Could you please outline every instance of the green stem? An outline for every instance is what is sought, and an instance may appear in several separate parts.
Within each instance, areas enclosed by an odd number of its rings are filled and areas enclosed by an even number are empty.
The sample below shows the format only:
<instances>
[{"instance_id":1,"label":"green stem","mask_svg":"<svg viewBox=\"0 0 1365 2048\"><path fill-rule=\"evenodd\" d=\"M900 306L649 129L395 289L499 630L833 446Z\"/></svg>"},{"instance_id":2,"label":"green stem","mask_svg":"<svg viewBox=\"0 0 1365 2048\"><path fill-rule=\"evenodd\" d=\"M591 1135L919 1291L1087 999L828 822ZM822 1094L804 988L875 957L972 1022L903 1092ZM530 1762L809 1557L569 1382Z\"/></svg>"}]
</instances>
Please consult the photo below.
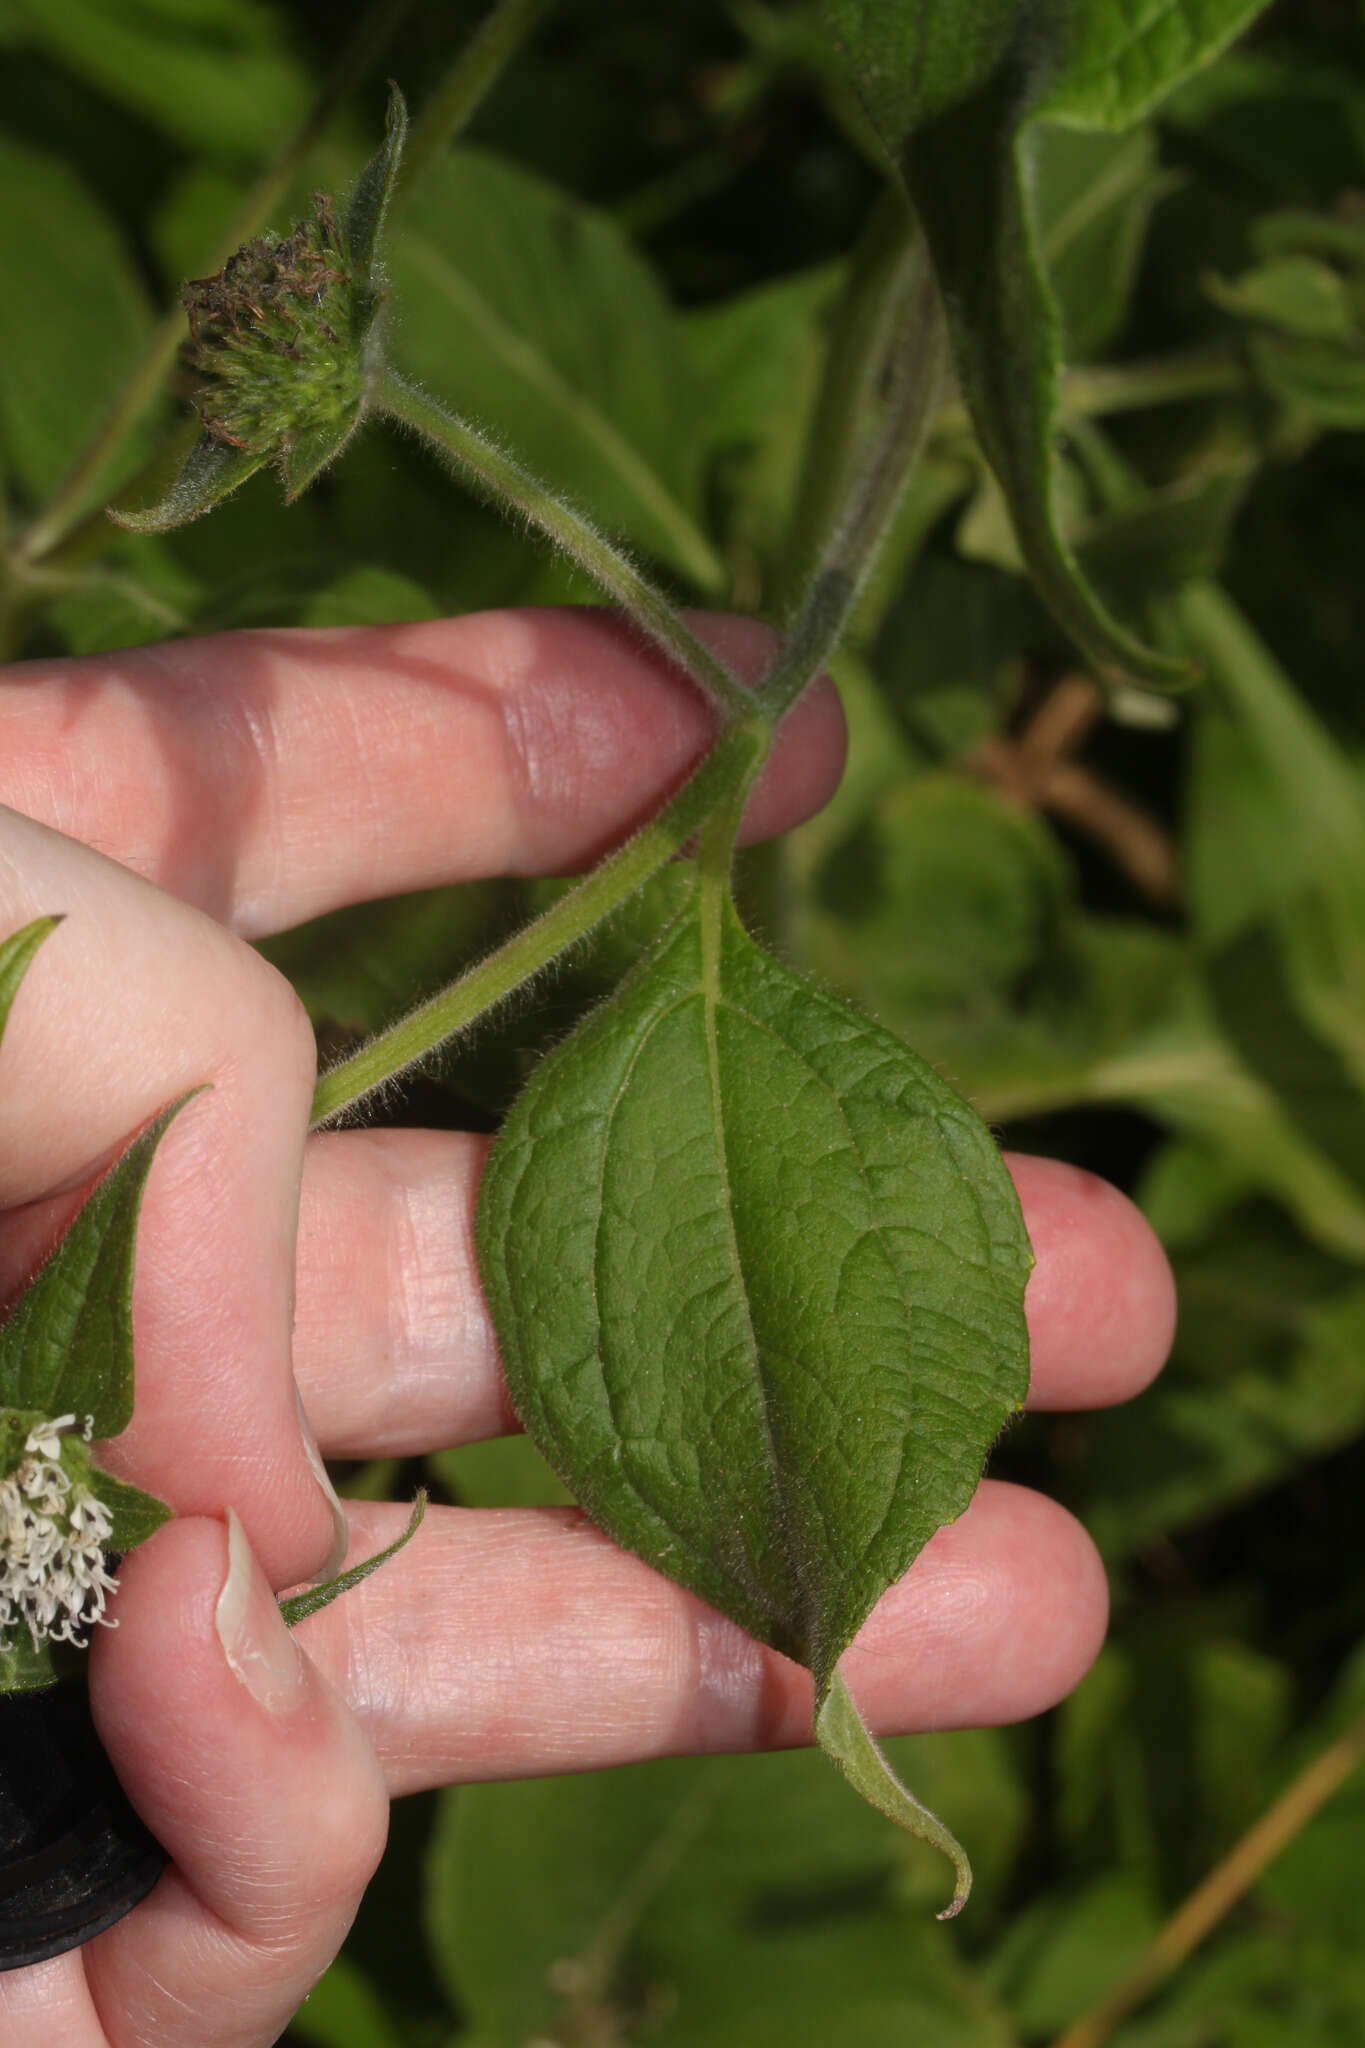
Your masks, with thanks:
<instances>
[{"instance_id":1,"label":"green stem","mask_svg":"<svg viewBox=\"0 0 1365 2048\"><path fill-rule=\"evenodd\" d=\"M18 553L29 564L49 555L79 523L104 472L158 394L174 362L185 331L184 312L178 304L159 321L143 353L89 443L24 536ZM264 223L287 186L301 160L363 76L410 6L413 0L379 0L353 36L304 121L256 183L208 260L205 273L216 270Z\"/></svg>"},{"instance_id":2,"label":"green stem","mask_svg":"<svg viewBox=\"0 0 1365 2048\"><path fill-rule=\"evenodd\" d=\"M757 694L763 709L776 724L835 650L859 595L872 568L932 424L947 356L946 327L935 281L920 244L920 255L901 300L898 319L883 335L883 371L890 374L890 388L882 425L861 475L854 478L844 513L834 528L788 640Z\"/></svg>"},{"instance_id":3,"label":"green stem","mask_svg":"<svg viewBox=\"0 0 1365 2048\"><path fill-rule=\"evenodd\" d=\"M807 437L795 507L785 544L780 594L793 602L803 587L808 565L817 560L852 486L894 325L909 279L915 241L914 224L902 187L888 183L873 209L854 255L832 323L820 388Z\"/></svg>"},{"instance_id":4,"label":"green stem","mask_svg":"<svg viewBox=\"0 0 1365 2048\"><path fill-rule=\"evenodd\" d=\"M371 402L375 410L416 433L501 511L511 506L569 556L635 619L645 633L704 691L729 719L747 719L754 710L754 698L688 628L667 600L621 551L594 530L576 509L558 497L520 463L477 430L389 368L380 372Z\"/></svg>"},{"instance_id":5,"label":"green stem","mask_svg":"<svg viewBox=\"0 0 1365 2048\"><path fill-rule=\"evenodd\" d=\"M456 135L465 128L484 98L548 11L553 0L497 0L449 68L410 128L392 205L398 207Z\"/></svg>"},{"instance_id":6,"label":"green stem","mask_svg":"<svg viewBox=\"0 0 1365 2048\"><path fill-rule=\"evenodd\" d=\"M1063 427L1076 420L1217 396L1245 394L1253 389L1256 381L1242 353L1224 348L1198 348L1144 361L1087 366L1066 370L1059 383L1059 417ZM949 440L971 433L971 422L966 406L955 399L941 408L934 423L935 434Z\"/></svg>"},{"instance_id":7,"label":"green stem","mask_svg":"<svg viewBox=\"0 0 1365 2048\"><path fill-rule=\"evenodd\" d=\"M904 1829L940 1849L952 1861L957 1876L950 1904L937 1916L941 1919L954 1918L966 1903L972 1884L971 1868L964 1850L944 1824L912 1795L896 1775L857 1710L837 1667L816 1716L815 1730L818 1743L863 1798Z\"/></svg>"},{"instance_id":8,"label":"green stem","mask_svg":"<svg viewBox=\"0 0 1365 2048\"><path fill-rule=\"evenodd\" d=\"M551 908L456 981L319 1078L313 1102L312 1127L328 1122L420 1061L507 998L604 919L666 864L719 806L724 806L737 788L746 788L768 751L772 731L749 704L746 716L730 725L685 784L652 821Z\"/></svg>"},{"instance_id":9,"label":"green stem","mask_svg":"<svg viewBox=\"0 0 1365 2048\"><path fill-rule=\"evenodd\" d=\"M1069 416L1101 415L1208 397L1244 393L1253 388L1255 379L1242 353L1217 347L1180 352L1146 361L1080 367L1069 371L1061 381L1060 414L1063 424Z\"/></svg>"}]
</instances>

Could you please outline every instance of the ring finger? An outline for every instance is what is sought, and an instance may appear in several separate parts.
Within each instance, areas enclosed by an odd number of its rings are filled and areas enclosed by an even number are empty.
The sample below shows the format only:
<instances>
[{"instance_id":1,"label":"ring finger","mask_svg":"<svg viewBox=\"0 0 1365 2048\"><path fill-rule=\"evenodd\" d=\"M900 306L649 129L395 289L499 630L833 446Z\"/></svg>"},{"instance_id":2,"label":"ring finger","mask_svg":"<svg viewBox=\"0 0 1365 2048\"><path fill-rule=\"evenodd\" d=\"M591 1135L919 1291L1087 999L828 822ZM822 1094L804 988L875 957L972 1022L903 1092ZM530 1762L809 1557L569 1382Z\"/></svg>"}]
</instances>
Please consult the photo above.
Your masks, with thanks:
<instances>
[{"instance_id":1,"label":"ring finger","mask_svg":"<svg viewBox=\"0 0 1365 2048\"><path fill-rule=\"evenodd\" d=\"M497 1361L496 1343L478 1281L472 1217L489 1140L465 1134L392 1131L323 1133L308 1146L301 1201L294 1366L303 1400L324 1451L333 1457L405 1454L496 1435L516 1426ZM1164 1361L1174 1323L1173 1293L1165 1257L1138 1210L1106 1182L1056 1161L1019 1156L1010 1159L1038 1260L1027 1297L1033 1356L1032 1406L1053 1408L1097 1406L1128 1398L1146 1384Z\"/></svg>"}]
</instances>

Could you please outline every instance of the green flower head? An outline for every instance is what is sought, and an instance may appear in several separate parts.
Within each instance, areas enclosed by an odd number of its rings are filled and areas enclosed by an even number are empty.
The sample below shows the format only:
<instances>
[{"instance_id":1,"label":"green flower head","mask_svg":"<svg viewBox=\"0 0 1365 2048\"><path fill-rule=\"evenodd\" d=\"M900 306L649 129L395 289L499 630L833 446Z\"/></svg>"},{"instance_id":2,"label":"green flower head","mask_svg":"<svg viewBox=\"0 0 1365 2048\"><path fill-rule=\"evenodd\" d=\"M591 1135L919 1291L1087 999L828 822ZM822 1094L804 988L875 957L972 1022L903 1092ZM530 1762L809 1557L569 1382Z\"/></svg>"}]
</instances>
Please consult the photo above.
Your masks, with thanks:
<instances>
[{"instance_id":1,"label":"green flower head","mask_svg":"<svg viewBox=\"0 0 1365 2048\"><path fill-rule=\"evenodd\" d=\"M288 499L296 498L340 451L363 418L367 395L378 365L378 321L385 295L379 260L380 237L398 170L407 123L404 102L396 87L391 89L385 144L363 173L339 222L328 197L316 194L313 213L283 237L267 232L244 244L214 276L187 282L182 291L190 331L184 355L193 375L201 432L168 489L153 504L112 508L117 523L139 531L160 531L201 515L268 461L279 466Z\"/></svg>"}]
</instances>

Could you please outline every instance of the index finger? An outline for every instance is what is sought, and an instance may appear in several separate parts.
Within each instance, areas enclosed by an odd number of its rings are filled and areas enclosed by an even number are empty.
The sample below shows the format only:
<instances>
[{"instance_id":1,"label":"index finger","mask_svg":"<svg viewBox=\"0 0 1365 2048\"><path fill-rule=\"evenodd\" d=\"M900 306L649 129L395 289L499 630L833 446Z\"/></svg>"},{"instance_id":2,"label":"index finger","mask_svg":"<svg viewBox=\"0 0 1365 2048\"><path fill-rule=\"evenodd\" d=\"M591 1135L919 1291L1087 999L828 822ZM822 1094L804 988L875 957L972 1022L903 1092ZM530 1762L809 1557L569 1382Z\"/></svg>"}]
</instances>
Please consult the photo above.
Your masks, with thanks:
<instances>
[{"instance_id":1,"label":"index finger","mask_svg":"<svg viewBox=\"0 0 1365 2048\"><path fill-rule=\"evenodd\" d=\"M646 819L703 754L716 718L697 690L614 611L550 608L491 612L393 627L245 631L79 659L21 663L0 675L0 803L87 843L250 937L286 928L340 904L494 874L565 873L590 863ZM765 836L800 821L833 793L844 759L844 728L836 691L818 683L788 719L748 810L746 837ZM702 614L695 629L737 672L755 678L774 654L776 634L753 620Z\"/></svg>"}]
</instances>

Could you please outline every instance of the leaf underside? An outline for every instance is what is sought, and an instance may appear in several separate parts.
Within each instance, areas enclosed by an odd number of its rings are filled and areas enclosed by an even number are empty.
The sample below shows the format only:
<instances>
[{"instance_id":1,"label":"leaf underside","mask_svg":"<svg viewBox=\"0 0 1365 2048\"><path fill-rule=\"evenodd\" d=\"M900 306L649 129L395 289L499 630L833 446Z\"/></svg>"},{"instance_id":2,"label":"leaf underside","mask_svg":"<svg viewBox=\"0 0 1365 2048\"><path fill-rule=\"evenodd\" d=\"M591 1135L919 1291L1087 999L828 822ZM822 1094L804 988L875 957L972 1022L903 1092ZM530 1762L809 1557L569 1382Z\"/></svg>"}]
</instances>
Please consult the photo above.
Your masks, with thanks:
<instances>
[{"instance_id":1,"label":"leaf underside","mask_svg":"<svg viewBox=\"0 0 1365 2048\"><path fill-rule=\"evenodd\" d=\"M617 1540L742 1624L753 1636L812 1666L822 1701L838 1659L880 1594L972 1496L988 1449L1027 1391L1027 1351L1021 1299L1032 1260L1012 1184L986 1127L932 1070L873 1022L789 974L753 945L728 906L713 945L694 906L606 1009L542 1065L503 1128L482 1184L479 1253L513 1400L529 1434L590 1513Z\"/></svg>"}]
</instances>

